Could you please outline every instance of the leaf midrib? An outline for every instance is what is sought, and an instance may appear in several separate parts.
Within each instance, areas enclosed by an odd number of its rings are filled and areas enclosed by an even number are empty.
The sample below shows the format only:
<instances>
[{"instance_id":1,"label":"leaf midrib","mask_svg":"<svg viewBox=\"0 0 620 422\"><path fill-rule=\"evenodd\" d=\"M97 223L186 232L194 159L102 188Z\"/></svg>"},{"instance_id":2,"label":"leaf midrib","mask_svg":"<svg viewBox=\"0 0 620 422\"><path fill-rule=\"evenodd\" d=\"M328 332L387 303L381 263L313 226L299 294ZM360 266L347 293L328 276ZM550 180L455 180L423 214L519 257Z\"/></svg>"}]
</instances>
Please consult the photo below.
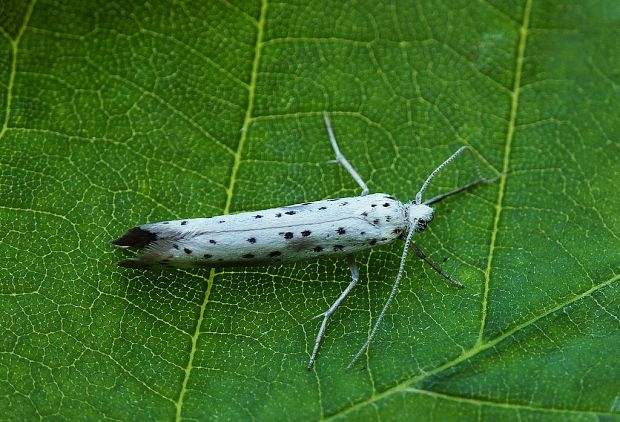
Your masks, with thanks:
<instances>
[{"instance_id":1,"label":"leaf midrib","mask_svg":"<svg viewBox=\"0 0 620 422\"><path fill-rule=\"evenodd\" d=\"M515 68L515 73L511 95L510 117L508 123L504 148L503 164L499 182L498 194L491 238L487 260L487 265L485 272L480 326L477 340L474 347L484 344L484 331L488 317L488 304L490 285L490 278L493 265L494 255L501 216L503 208L503 203L506 187L506 182L510 165L510 158L516 125L516 121L519 103L519 98L521 87L521 78L529 25L529 20L531 12L532 0L526 0L524 8L522 21L519 30L519 38Z\"/></svg>"},{"instance_id":2,"label":"leaf midrib","mask_svg":"<svg viewBox=\"0 0 620 422\"><path fill-rule=\"evenodd\" d=\"M254 49L255 53L251 73L251 80L248 88L248 101L238 145L234 155L233 167L232 167L224 210L223 214L229 214L237 180L237 176L240 166L242 154L246 143L249 126L252 122L252 116L255 98L257 77L263 45L264 27L267 9L267 0L262 0L260 14L257 24L257 30L256 41ZM188 390L187 386L192 373L194 359L196 355L198 339L200 335L200 329L209 300L211 291L214 284L215 273L215 269L211 269L199 315L191 341L192 345L187 364L185 368L185 373L179 395L175 402L176 408L176 421L180 421L182 418L185 395Z\"/></svg>"}]
</instances>

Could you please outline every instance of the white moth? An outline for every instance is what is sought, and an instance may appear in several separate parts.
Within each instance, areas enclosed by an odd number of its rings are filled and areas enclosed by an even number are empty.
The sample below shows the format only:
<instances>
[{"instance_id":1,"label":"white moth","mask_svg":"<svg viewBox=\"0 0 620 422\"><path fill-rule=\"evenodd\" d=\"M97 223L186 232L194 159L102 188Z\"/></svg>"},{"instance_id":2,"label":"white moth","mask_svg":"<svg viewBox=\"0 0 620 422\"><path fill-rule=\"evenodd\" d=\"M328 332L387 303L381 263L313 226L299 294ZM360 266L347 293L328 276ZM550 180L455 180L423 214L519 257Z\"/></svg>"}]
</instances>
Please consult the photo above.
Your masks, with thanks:
<instances>
[{"instance_id":1,"label":"white moth","mask_svg":"<svg viewBox=\"0 0 620 422\"><path fill-rule=\"evenodd\" d=\"M433 217L433 209L429 206L451 195L494 180L482 177L474 155L472 155L478 176L477 180L461 188L422 202L422 195L432 178L468 147L462 147L432 172L413 200L405 204L386 194L369 194L366 185L338 148L328 116L324 113L325 122L336 159L351 175L363 190L360 196L324 200L258 211L211 217L169 221L147 224L132 228L111 243L119 247L142 249L142 255L118 262L121 267L144 269L155 269L271 265L276 265L329 256L347 256L352 274L352 281L328 310L317 316L323 318L308 365L310 369L315 360L329 319L358 282L359 271L354 258L354 253L404 238L405 244L398 272L391 292L366 341L349 365L350 368L366 349L375 335L377 329L399 286L409 248L440 274L459 287L464 286L430 260L412 241L413 235L424 230Z\"/></svg>"}]
</instances>

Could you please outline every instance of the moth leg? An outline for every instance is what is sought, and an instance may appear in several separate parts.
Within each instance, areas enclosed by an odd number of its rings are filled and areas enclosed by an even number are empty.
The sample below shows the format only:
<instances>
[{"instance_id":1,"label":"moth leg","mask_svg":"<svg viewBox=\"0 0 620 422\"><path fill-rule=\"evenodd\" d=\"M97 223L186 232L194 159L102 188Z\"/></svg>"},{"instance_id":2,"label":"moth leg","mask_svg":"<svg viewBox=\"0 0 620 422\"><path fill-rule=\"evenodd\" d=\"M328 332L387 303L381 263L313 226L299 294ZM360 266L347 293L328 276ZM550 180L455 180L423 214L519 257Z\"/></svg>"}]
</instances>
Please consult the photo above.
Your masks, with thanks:
<instances>
[{"instance_id":1,"label":"moth leg","mask_svg":"<svg viewBox=\"0 0 620 422\"><path fill-rule=\"evenodd\" d=\"M442 276L455 285L461 288L466 287L462 283L450 275L437 264L430 260L422 250L415 244L411 241L410 247L415 254L421 259L432 267L436 271Z\"/></svg>"},{"instance_id":2,"label":"moth leg","mask_svg":"<svg viewBox=\"0 0 620 422\"><path fill-rule=\"evenodd\" d=\"M348 255L348 259L351 273L352 280L349 284L327 311L324 312L316 317L314 318L323 317L323 320L318 332L310 359L307 367L309 371L315 362L321 342L323 338L329 318L333 315L339 306L350 292L356 285L359 279L359 270L353 255Z\"/></svg>"},{"instance_id":3,"label":"moth leg","mask_svg":"<svg viewBox=\"0 0 620 422\"><path fill-rule=\"evenodd\" d=\"M334 133L327 112L323 112L323 116L330 140L332 146L336 156L336 160L332 161L332 162L341 164L353 178L362 190L360 196L364 196L368 194L369 190L367 186L360 176L341 152L338 147Z\"/></svg>"},{"instance_id":4,"label":"moth leg","mask_svg":"<svg viewBox=\"0 0 620 422\"><path fill-rule=\"evenodd\" d=\"M440 194L424 202L425 205L431 205L440 202L446 198L453 195L472 189L482 184L487 184L492 183L498 180L500 176L496 176L496 177L489 179L484 178L478 179L452 191L446 193Z\"/></svg>"},{"instance_id":5,"label":"moth leg","mask_svg":"<svg viewBox=\"0 0 620 422\"><path fill-rule=\"evenodd\" d=\"M488 184L493 183L499 179L503 174L497 176L492 178L485 178L482 174L480 168L479 162L475 155L473 151L470 146L464 146L459 151L468 150L478 178L474 181L467 184L459 188L449 192L438 195L424 202L427 205L431 205L440 202L446 198L451 196L473 188L478 186L482 184Z\"/></svg>"}]
</instances>

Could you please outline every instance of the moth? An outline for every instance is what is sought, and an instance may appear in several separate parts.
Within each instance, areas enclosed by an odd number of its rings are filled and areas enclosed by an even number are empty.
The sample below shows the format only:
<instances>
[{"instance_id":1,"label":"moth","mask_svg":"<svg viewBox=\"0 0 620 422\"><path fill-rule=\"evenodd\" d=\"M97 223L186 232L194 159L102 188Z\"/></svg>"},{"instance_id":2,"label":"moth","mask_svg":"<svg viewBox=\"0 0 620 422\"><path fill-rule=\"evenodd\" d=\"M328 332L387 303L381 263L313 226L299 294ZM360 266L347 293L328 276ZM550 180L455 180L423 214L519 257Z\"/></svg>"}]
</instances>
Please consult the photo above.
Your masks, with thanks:
<instances>
[{"instance_id":1,"label":"moth","mask_svg":"<svg viewBox=\"0 0 620 422\"><path fill-rule=\"evenodd\" d=\"M405 242L398 271L391 292L366 341L352 360L349 367L363 354L374 337L381 321L398 290L409 249L449 281L459 287L464 286L428 258L412 240L414 235L423 231L433 218L432 204L481 184L497 180L484 178L473 153L471 154L478 178L465 186L422 202L422 195L434 176L469 147L461 147L430 174L416 195L414 200L404 203L385 193L370 194L367 185L340 151L327 113L323 113L328 135L338 163L346 169L362 190L359 196L316 201L257 211L211 217L166 221L134 227L112 242L116 247L142 250L142 254L118 262L121 267L140 269L159 269L277 265L324 257L341 256L347 257L351 273L351 282L327 310L316 317L322 320L308 364L309 370L314 364L330 318L359 281L359 270L355 260L355 253L401 239Z\"/></svg>"}]
</instances>

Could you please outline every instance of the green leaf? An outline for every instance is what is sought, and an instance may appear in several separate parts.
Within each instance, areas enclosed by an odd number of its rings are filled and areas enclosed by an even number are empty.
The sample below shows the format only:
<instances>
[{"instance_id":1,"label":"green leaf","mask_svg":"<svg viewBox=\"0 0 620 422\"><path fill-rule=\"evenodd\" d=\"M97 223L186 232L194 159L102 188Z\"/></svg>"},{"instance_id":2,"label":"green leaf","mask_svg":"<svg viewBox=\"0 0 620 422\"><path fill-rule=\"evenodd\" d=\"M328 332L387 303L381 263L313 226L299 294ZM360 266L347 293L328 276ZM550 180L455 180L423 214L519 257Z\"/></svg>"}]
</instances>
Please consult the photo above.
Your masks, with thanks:
<instances>
[{"instance_id":1,"label":"green leaf","mask_svg":"<svg viewBox=\"0 0 620 422\"><path fill-rule=\"evenodd\" d=\"M614 0L564 3L559 1L343 2L64 2L8 0L0 4L0 408L5 419L240 420L332 419L375 420L620 420L620 255L620 163L620 119L620 3ZM416 258L408 259L403 284L368 352L351 371L344 368L365 339L393 284L403 242L358 255L362 280L331 321L315 369L304 370L320 322L311 318L325 310L350 281L346 260L321 260L280 267L158 272L131 271L115 266L126 254L108 243L132 225L167 219L206 216L356 194L360 191L343 169L325 163L333 157L320 113L329 111L341 148L374 192L387 192L405 201L413 198L426 176L461 144L471 145L483 161L484 175L502 175L499 181L437 204L435 222L416 240L444 269L467 285L457 290ZM461 159L433 181L429 196L453 189L475 178L469 161Z\"/></svg>"}]
</instances>

